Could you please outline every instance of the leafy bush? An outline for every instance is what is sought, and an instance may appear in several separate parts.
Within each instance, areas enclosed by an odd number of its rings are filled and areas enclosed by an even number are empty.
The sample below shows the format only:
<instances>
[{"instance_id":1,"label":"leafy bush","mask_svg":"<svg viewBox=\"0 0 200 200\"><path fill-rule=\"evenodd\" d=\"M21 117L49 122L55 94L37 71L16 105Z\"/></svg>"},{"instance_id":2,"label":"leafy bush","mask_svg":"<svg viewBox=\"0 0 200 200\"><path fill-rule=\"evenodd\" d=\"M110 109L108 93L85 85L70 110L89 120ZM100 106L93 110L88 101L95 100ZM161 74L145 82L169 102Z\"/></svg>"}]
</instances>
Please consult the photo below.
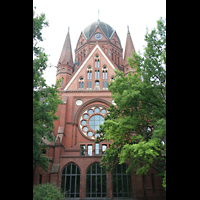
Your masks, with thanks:
<instances>
[{"instance_id":1,"label":"leafy bush","mask_svg":"<svg viewBox=\"0 0 200 200\"><path fill-rule=\"evenodd\" d=\"M59 188L56 185L48 183L44 183L46 184L40 184L33 186L33 200L63 200L63 193L61 193Z\"/></svg>"}]
</instances>

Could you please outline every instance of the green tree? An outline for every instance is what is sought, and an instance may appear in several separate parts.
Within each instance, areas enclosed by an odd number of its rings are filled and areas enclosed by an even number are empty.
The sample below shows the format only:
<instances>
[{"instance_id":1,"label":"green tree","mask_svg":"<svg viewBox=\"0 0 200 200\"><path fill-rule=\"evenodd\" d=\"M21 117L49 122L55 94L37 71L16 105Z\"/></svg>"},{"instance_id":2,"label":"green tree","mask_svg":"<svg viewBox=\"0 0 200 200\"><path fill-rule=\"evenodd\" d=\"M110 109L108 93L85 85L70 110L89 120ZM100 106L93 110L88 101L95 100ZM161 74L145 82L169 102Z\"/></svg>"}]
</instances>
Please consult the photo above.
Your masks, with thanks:
<instances>
[{"instance_id":1,"label":"green tree","mask_svg":"<svg viewBox=\"0 0 200 200\"><path fill-rule=\"evenodd\" d=\"M108 87L116 106L112 105L108 109L110 115L106 116L104 124L100 126L98 133L102 133L101 137L97 138L96 142L102 140L113 141L110 147L102 157L101 161L101 165L105 167L107 172L111 172L114 168L114 164L118 162L121 164L127 161L131 162L126 172L134 169L136 174L145 175L148 171L150 166L157 171L159 176L164 176L166 168L166 95L166 28L165 21L161 18L157 22L157 29L153 29L149 34L147 29L147 32L145 36L146 45L144 56L133 53L131 57L127 59L131 67L136 69L134 73L129 71L127 78L123 74L123 72L115 71L116 74L114 80ZM166 182L162 185L166 188Z\"/></svg>"},{"instance_id":2,"label":"green tree","mask_svg":"<svg viewBox=\"0 0 200 200\"><path fill-rule=\"evenodd\" d=\"M47 66L47 60L48 60L47 56L44 52L44 48L38 47L39 42L43 41L42 35L41 31L43 27L48 26L48 22L45 21L45 14L41 14L40 16L35 16L35 10L33 10L33 69L33 177L35 169L34 171L36 165L40 166L46 171L47 171L49 164L48 156L47 158L42 152L41 149L46 149L47 146L44 141L46 138L50 141L54 140L53 130L54 126L53 121L57 120L58 116L55 114L57 110L58 106L62 102L60 99L59 92L58 88L60 83L60 80L55 83L57 84L50 86L52 87L46 85L46 80L42 77L43 73Z\"/></svg>"},{"instance_id":3,"label":"green tree","mask_svg":"<svg viewBox=\"0 0 200 200\"><path fill-rule=\"evenodd\" d=\"M46 184L42 184L34 185L33 188L33 200L44 200L42 199L47 200L63 200L63 196L64 196L62 192L60 192L60 190L56 185L48 183L44 183Z\"/></svg>"}]
</instances>

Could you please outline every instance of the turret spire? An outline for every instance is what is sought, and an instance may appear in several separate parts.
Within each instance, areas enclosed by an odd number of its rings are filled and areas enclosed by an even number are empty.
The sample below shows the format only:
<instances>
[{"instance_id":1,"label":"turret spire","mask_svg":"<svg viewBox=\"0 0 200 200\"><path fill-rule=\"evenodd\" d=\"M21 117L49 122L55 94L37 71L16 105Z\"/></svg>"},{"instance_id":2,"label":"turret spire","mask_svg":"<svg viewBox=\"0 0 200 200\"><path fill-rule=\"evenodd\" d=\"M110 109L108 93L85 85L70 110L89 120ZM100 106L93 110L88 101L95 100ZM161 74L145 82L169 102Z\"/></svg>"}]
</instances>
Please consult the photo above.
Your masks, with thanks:
<instances>
[{"instance_id":1,"label":"turret spire","mask_svg":"<svg viewBox=\"0 0 200 200\"><path fill-rule=\"evenodd\" d=\"M62 51L60 57L59 62L63 64L69 64L67 65L73 66L72 50L71 45L69 30L69 26L68 28L68 32L66 37L65 40Z\"/></svg>"},{"instance_id":2,"label":"turret spire","mask_svg":"<svg viewBox=\"0 0 200 200\"><path fill-rule=\"evenodd\" d=\"M131 57L133 49L135 53L135 50L131 37L129 30L129 26L127 26L127 34L126 43L124 57L124 66L128 65L128 62L126 58L129 57Z\"/></svg>"}]
</instances>

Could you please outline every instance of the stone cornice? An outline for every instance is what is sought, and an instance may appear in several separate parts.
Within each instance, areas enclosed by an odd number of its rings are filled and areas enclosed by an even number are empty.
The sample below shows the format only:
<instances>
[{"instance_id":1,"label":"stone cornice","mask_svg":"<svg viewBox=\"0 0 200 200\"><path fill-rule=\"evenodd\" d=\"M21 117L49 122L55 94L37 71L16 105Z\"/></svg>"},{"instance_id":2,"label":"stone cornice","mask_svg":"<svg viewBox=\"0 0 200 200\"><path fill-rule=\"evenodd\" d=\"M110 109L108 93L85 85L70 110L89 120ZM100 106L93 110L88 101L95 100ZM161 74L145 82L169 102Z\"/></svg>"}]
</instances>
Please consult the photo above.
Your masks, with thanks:
<instances>
[{"instance_id":1,"label":"stone cornice","mask_svg":"<svg viewBox=\"0 0 200 200\"><path fill-rule=\"evenodd\" d=\"M111 92L107 89L93 90L81 89L77 89L79 90L65 90L67 91L62 90L61 93L81 93L94 92Z\"/></svg>"}]
</instances>

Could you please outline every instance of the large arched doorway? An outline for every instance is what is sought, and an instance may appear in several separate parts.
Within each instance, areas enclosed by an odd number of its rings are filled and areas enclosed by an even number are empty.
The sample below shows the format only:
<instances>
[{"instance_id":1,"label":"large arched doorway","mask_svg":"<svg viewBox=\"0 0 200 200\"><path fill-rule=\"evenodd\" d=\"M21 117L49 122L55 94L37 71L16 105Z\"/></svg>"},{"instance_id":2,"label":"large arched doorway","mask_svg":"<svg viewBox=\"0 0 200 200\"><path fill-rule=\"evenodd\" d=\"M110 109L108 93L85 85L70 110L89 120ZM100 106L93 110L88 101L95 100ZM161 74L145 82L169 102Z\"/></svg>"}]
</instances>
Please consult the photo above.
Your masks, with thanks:
<instances>
[{"instance_id":1,"label":"large arched doorway","mask_svg":"<svg viewBox=\"0 0 200 200\"><path fill-rule=\"evenodd\" d=\"M67 164L64 168L62 172L61 185L61 189L63 193L64 191L64 197L67 198L67 197L71 198L75 198L79 197L80 193L80 171L77 165L71 162L72 163Z\"/></svg>"},{"instance_id":2,"label":"large arched doorway","mask_svg":"<svg viewBox=\"0 0 200 200\"><path fill-rule=\"evenodd\" d=\"M106 174L103 169L103 168L100 167L99 162L98 164L97 162L90 165L87 171L86 180L86 197L90 197L89 198L93 197L100 198L105 197L107 196L106 189Z\"/></svg>"},{"instance_id":3,"label":"large arched doorway","mask_svg":"<svg viewBox=\"0 0 200 200\"><path fill-rule=\"evenodd\" d=\"M126 171L128 167L127 164L120 164L122 165L117 164L115 167L115 170L113 174L113 197L132 197L133 195L132 191L132 187L131 174L126 174Z\"/></svg>"}]
</instances>

